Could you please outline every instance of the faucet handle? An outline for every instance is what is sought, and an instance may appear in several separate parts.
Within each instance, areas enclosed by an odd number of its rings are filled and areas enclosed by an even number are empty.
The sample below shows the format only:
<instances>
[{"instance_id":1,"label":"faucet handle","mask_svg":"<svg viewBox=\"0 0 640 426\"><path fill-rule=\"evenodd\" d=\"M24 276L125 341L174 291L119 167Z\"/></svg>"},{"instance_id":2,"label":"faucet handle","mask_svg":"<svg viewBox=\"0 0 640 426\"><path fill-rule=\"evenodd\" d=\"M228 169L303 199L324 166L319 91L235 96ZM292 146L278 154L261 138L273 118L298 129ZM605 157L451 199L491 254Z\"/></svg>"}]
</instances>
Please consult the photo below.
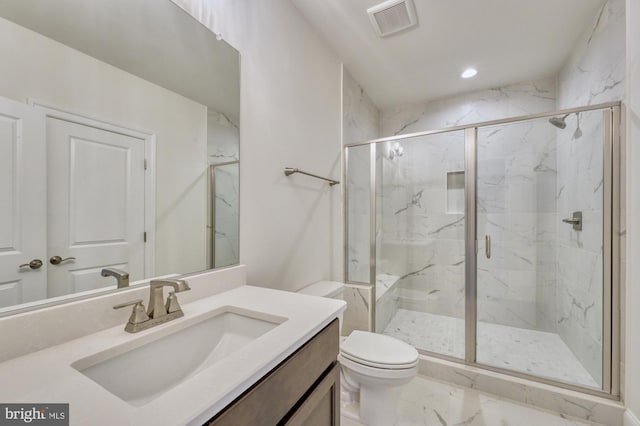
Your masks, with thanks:
<instances>
[{"instance_id":1,"label":"faucet handle","mask_svg":"<svg viewBox=\"0 0 640 426\"><path fill-rule=\"evenodd\" d=\"M128 321L128 323L135 325L149 320L150 319L145 310L142 299L138 299L132 301L126 302L113 306L113 309L120 309L129 306L133 306L132 313Z\"/></svg>"},{"instance_id":2,"label":"faucet handle","mask_svg":"<svg viewBox=\"0 0 640 426\"><path fill-rule=\"evenodd\" d=\"M171 313L179 311L181 311L181 307L179 304L178 299L175 294L175 292L170 292L168 297L167 298L165 306L167 313Z\"/></svg>"},{"instance_id":3,"label":"faucet handle","mask_svg":"<svg viewBox=\"0 0 640 426\"><path fill-rule=\"evenodd\" d=\"M130 301L121 303L113 306L113 309L120 309L125 307L135 305L144 303L142 299L138 299Z\"/></svg>"}]
</instances>

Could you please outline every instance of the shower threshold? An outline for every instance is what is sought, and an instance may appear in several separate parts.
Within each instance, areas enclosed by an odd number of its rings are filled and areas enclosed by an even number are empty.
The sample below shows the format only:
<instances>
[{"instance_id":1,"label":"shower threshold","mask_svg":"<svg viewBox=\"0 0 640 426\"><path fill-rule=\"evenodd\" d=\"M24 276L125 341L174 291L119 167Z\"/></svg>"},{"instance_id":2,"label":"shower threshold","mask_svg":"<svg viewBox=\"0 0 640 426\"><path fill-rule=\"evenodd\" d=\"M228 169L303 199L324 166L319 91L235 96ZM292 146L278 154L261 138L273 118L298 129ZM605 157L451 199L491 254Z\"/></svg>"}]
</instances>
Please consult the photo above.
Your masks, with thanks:
<instances>
[{"instance_id":1,"label":"shower threshold","mask_svg":"<svg viewBox=\"0 0 640 426\"><path fill-rule=\"evenodd\" d=\"M489 323L478 322L478 334L477 363L515 371L585 387L600 389L600 385L582 365L558 334ZM464 319L404 309L398 309L383 333L400 339L419 349L464 360Z\"/></svg>"}]
</instances>

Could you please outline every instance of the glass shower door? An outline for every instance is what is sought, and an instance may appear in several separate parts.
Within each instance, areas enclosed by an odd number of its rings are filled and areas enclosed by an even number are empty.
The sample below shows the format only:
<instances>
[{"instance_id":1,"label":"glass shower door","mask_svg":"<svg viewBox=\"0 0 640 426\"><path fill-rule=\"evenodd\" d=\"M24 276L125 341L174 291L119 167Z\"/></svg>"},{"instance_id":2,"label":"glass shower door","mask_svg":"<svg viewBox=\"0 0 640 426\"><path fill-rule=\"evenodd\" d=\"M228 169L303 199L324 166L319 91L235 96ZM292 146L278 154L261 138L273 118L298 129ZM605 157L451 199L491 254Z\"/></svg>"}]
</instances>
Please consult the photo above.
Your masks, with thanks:
<instances>
[{"instance_id":1,"label":"glass shower door","mask_svg":"<svg viewBox=\"0 0 640 426\"><path fill-rule=\"evenodd\" d=\"M452 131L377 143L378 160L376 166L376 277L375 330L400 339L421 350L461 359L465 356L465 131Z\"/></svg>"},{"instance_id":2,"label":"glass shower door","mask_svg":"<svg viewBox=\"0 0 640 426\"><path fill-rule=\"evenodd\" d=\"M481 364L587 387L602 389L603 365L603 222L604 123L602 111L571 113L562 119L539 119L479 128L477 135L477 333L476 360Z\"/></svg>"}]
</instances>

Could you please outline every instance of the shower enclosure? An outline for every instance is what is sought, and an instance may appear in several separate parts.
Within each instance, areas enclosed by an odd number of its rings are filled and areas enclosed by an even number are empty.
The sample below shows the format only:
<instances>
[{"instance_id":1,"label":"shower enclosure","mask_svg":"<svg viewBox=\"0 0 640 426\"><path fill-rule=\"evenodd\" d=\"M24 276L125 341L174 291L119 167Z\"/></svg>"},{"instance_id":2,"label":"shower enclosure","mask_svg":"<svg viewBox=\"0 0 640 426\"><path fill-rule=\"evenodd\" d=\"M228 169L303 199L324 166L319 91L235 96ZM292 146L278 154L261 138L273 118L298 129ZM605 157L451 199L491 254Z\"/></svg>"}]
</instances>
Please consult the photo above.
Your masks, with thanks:
<instances>
[{"instance_id":1,"label":"shower enclosure","mask_svg":"<svg viewBox=\"0 0 640 426\"><path fill-rule=\"evenodd\" d=\"M355 143L345 147L345 240L345 269L348 283L371 285L372 300L370 314L375 331L403 339L423 353L478 365L493 370L597 394L618 395L618 248L620 123L619 103L614 103Z\"/></svg>"},{"instance_id":2,"label":"shower enclosure","mask_svg":"<svg viewBox=\"0 0 640 426\"><path fill-rule=\"evenodd\" d=\"M209 268L217 268L239 264L239 159L210 165L208 169L208 220L207 227L208 231L207 240L207 260Z\"/></svg>"}]
</instances>

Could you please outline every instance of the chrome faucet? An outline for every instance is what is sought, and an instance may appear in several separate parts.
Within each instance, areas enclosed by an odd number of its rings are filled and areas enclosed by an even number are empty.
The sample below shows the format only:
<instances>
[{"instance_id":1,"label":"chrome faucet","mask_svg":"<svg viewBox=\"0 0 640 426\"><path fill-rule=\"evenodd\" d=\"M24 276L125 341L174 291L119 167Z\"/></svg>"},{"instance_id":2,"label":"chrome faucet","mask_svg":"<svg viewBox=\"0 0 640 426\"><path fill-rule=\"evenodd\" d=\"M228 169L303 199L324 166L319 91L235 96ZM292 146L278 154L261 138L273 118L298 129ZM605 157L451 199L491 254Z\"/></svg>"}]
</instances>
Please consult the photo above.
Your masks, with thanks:
<instances>
[{"instance_id":1,"label":"chrome faucet","mask_svg":"<svg viewBox=\"0 0 640 426\"><path fill-rule=\"evenodd\" d=\"M101 270L101 276L103 277L114 276L117 282L117 288L129 287L129 273L125 271L119 269L113 268L105 268Z\"/></svg>"},{"instance_id":2,"label":"chrome faucet","mask_svg":"<svg viewBox=\"0 0 640 426\"><path fill-rule=\"evenodd\" d=\"M117 309L133 305L133 311L125 327L125 331L132 333L138 332L172 320L185 316L174 293L191 290L185 280L165 279L151 280L150 285L149 310L146 313L141 299L116 305L112 308ZM173 287L174 291L170 293L165 303L163 293L163 286L169 286Z\"/></svg>"},{"instance_id":3,"label":"chrome faucet","mask_svg":"<svg viewBox=\"0 0 640 426\"><path fill-rule=\"evenodd\" d=\"M152 280L150 283L150 294L148 312L147 312L150 318L158 318L173 313L179 312L181 317L183 315L176 296L175 293L190 290L189 286L184 280L166 279L160 280ZM166 302L164 301L163 292L163 286L171 286L174 288L174 292L170 292Z\"/></svg>"}]
</instances>

